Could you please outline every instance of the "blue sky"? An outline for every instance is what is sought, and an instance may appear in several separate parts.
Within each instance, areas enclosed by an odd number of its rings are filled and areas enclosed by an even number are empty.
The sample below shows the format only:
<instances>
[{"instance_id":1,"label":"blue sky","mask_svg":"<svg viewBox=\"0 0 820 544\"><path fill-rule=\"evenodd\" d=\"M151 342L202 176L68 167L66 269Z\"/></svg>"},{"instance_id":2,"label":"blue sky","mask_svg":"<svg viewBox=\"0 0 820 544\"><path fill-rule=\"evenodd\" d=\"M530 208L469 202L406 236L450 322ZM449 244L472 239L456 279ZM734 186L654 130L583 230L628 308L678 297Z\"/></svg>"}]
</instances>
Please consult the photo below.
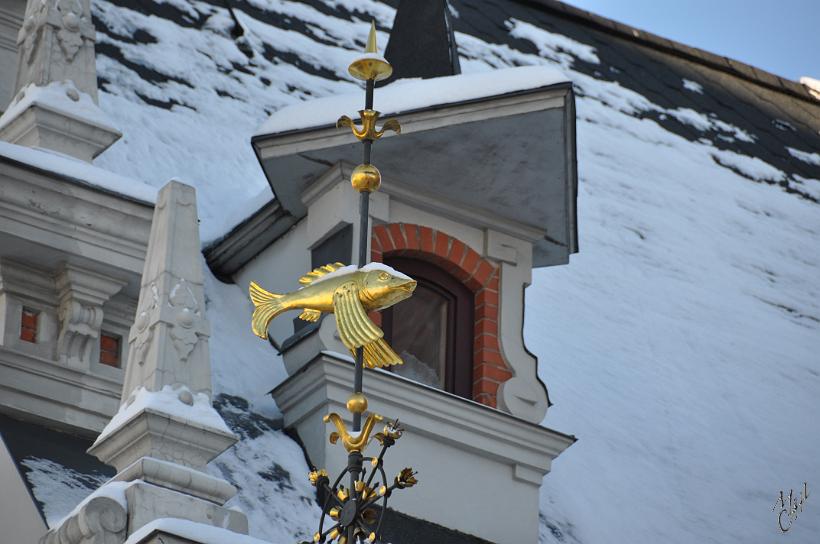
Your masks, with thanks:
<instances>
[{"instance_id":1,"label":"blue sky","mask_svg":"<svg viewBox=\"0 0 820 544\"><path fill-rule=\"evenodd\" d=\"M575 6L670 39L736 59L793 80L799 80L800 76L809 76L820 80L820 0L687 0L683 1L661 0L564 0Z\"/></svg>"}]
</instances>

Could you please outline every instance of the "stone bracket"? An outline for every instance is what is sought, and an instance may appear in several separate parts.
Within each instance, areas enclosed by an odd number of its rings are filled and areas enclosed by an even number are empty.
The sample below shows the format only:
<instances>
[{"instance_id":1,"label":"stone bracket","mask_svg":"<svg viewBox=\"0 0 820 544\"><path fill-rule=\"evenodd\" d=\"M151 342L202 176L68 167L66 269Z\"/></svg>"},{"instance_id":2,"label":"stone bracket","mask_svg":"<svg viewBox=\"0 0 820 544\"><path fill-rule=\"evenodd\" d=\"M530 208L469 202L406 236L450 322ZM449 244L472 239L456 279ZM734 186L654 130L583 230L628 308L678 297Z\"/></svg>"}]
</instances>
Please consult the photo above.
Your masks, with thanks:
<instances>
[{"instance_id":1,"label":"stone bracket","mask_svg":"<svg viewBox=\"0 0 820 544\"><path fill-rule=\"evenodd\" d=\"M89 369L95 345L99 340L103 317L102 305L126 285L126 281L104 276L96 272L64 262L55 279L58 294L60 330L58 338L58 353L60 361L70 366Z\"/></svg>"}]
</instances>

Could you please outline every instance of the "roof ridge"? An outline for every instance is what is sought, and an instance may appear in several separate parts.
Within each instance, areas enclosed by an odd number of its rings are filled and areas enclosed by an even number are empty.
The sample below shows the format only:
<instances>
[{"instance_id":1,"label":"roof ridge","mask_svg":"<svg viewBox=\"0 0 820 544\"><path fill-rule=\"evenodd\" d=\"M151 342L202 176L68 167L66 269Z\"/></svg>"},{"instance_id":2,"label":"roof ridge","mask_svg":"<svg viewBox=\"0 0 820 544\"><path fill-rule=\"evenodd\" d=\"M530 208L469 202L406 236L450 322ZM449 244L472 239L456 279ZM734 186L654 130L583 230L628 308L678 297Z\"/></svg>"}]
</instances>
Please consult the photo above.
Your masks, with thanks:
<instances>
[{"instance_id":1,"label":"roof ridge","mask_svg":"<svg viewBox=\"0 0 820 544\"><path fill-rule=\"evenodd\" d=\"M559 0L515 0L521 3L535 4L539 7L596 28L605 32L626 38L639 43L686 59L711 68L719 70L775 91L801 99L816 105L820 102L801 83L784 78L746 63L668 39L644 30L624 24L565 3Z\"/></svg>"}]
</instances>

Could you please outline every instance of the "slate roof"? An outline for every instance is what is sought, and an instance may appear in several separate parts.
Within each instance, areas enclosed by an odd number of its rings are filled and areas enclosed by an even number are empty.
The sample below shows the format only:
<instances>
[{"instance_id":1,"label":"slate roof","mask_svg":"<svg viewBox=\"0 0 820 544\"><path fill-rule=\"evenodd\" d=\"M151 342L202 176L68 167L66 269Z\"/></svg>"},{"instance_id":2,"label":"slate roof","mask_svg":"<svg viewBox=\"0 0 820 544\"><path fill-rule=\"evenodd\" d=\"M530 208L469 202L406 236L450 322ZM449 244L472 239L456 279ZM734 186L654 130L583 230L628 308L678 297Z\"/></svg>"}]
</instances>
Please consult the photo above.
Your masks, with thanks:
<instances>
[{"instance_id":1,"label":"slate roof","mask_svg":"<svg viewBox=\"0 0 820 544\"><path fill-rule=\"evenodd\" d=\"M454 19L455 29L493 43L505 44L524 52L539 54L531 41L511 39L505 22L511 18L522 20L595 47L601 64L587 63L582 57L575 60L572 69L600 80L613 81L646 97L665 108L688 108L707 114L712 113L752 135L755 142L731 141L714 136L710 138L715 147L757 157L789 174L796 174L807 178L820 179L820 166L794 160L787 147L811 151L820 149L820 101L812 97L804 86L734 60L708 53L590 13L553 0L521 1L497 0L453 0L452 4L460 15ZM704 134L672 117L650 112L643 115L652 118L666 129L690 140L702 138ZM687 90L683 85L684 79L701 84L703 93ZM793 183L786 182L789 190L815 200Z\"/></svg>"},{"instance_id":2,"label":"slate roof","mask_svg":"<svg viewBox=\"0 0 820 544\"><path fill-rule=\"evenodd\" d=\"M50 478L61 481L67 487L78 490L77 498L81 499L115 474L114 470L85 452L92 442L88 438L54 430L34 423L23 421L0 415L0 433L29 489L36 505L44 520L48 520L49 514L47 501L54 498L54 493L47 489L32 489ZM55 515L50 521L54 522Z\"/></svg>"},{"instance_id":3,"label":"slate roof","mask_svg":"<svg viewBox=\"0 0 820 544\"><path fill-rule=\"evenodd\" d=\"M746 64L657 36L554 0L451 0L450 4L459 16L450 18L455 30L494 44L537 55L539 51L531 41L511 37L507 20L518 19L595 47L600 63L585 62L583 58L574 58L572 69L599 80L615 82L648 98L663 108L698 112L731 124L752 137L748 141L725 134L704 132L677 118L658 111L639 112L637 116L651 118L669 131L692 141L707 138L718 149L758 158L786 173L786 179L766 179L766 183L778 183L787 191L817 202L816 192L805 189L797 177L820 180L820 165L794 159L788 148L811 152L820 148L820 104L803 85L774 75ZM216 273L224 278L223 253L237 243L234 239L229 245L211 244L206 250L206 257ZM274 17L256 8L255 14L315 39L315 34L306 26L294 20ZM233 233L241 237L248 224L259 221L271 213L267 205L235 227ZM361 17L359 13L337 5L333 16L344 18ZM754 181L758 181L732 165L715 158L716 163ZM255 254L259 250L243 242L241 252ZM307 1L312 7L328 9L326 4L318 1ZM239 0L232 3L239 9L245 10L246 2ZM399 1L387 0L388 5L398 6Z\"/></svg>"},{"instance_id":4,"label":"slate roof","mask_svg":"<svg viewBox=\"0 0 820 544\"><path fill-rule=\"evenodd\" d=\"M716 55L601 17L554 0L451 0L450 4L459 16L451 18L456 31L477 37L489 43L504 45L524 53L539 54L532 41L511 37L507 23L511 18L524 21L595 47L601 63L590 63L581 58L574 58L573 69L602 81L613 81L646 97L664 108L689 108L708 115L713 114L751 134L754 142L730 141L724 136L706 135L716 147L759 158L786 173L820 180L820 165L794 159L786 147L812 152L820 148L820 101L812 97L804 86L734 60ZM139 29L129 36L95 18L96 30L113 38L97 44L97 55L108 57L135 71L145 80L159 85L173 81L192 88L195 84L172 74L162 73L128 58L114 45L115 41L150 44L156 41L147 30ZM312 24L245 0L231 0L233 8L266 23L304 36L321 44L333 43ZM170 20L183 27L197 28L205 24L207 17L197 10L183 10L174 3L133 0L110 0L112 4ZM277 44L266 44L262 53L266 60L279 64L290 64L302 71L332 81L342 81L342 76L290 52L277 49ZM351 8L355 3L302 0L305 4L333 18L350 21L370 18L369 13ZM668 130L691 140L703 138L704 133L661 112L642 112ZM232 71L258 75L263 82L270 83L251 59L247 64L232 62ZM146 104L167 108L181 105L175 99L159 100L140 94ZM782 180L785 189L816 200L792 180ZM704 92L698 93L684 88L683 79L700 84ZM218 0L202 0L198 4L213 5L214 12L226 4ZM294 93L310 96L312 90L292 87ZM103 90L109 82L101 75L100 84ZM397 6L398 0L386 0L386 4ZM462 59L470 55L461 48ZM389 28L379 25L380 30L388 32Z\"/></svg>"}]
</instances>

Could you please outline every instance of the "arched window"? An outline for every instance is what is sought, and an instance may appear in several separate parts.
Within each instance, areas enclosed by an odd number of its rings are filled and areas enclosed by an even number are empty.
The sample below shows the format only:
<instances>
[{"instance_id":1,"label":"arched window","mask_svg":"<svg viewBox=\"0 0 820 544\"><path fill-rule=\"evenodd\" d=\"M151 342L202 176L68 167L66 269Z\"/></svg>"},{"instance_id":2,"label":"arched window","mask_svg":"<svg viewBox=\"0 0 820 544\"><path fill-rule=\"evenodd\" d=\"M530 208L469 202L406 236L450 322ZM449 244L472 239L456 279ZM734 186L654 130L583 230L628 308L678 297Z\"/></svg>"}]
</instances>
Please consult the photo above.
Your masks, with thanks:
<instances>
[{"instance_id":1,"label":"arched window","mask_svg":"<svg viewBox=\"0 0 820 544\"><path fill-rule=\"evenodd\" d=\"M393 367L395 373L467 398L472 398L473 380L474 294L462 283L442 269L428 262L406 257L387 257L384 261L388 265L413 277L418 283L414 295L409 299L383 312L383 328L388 341L405 361L405 365Z\"/></svg>"}]
</instances>

